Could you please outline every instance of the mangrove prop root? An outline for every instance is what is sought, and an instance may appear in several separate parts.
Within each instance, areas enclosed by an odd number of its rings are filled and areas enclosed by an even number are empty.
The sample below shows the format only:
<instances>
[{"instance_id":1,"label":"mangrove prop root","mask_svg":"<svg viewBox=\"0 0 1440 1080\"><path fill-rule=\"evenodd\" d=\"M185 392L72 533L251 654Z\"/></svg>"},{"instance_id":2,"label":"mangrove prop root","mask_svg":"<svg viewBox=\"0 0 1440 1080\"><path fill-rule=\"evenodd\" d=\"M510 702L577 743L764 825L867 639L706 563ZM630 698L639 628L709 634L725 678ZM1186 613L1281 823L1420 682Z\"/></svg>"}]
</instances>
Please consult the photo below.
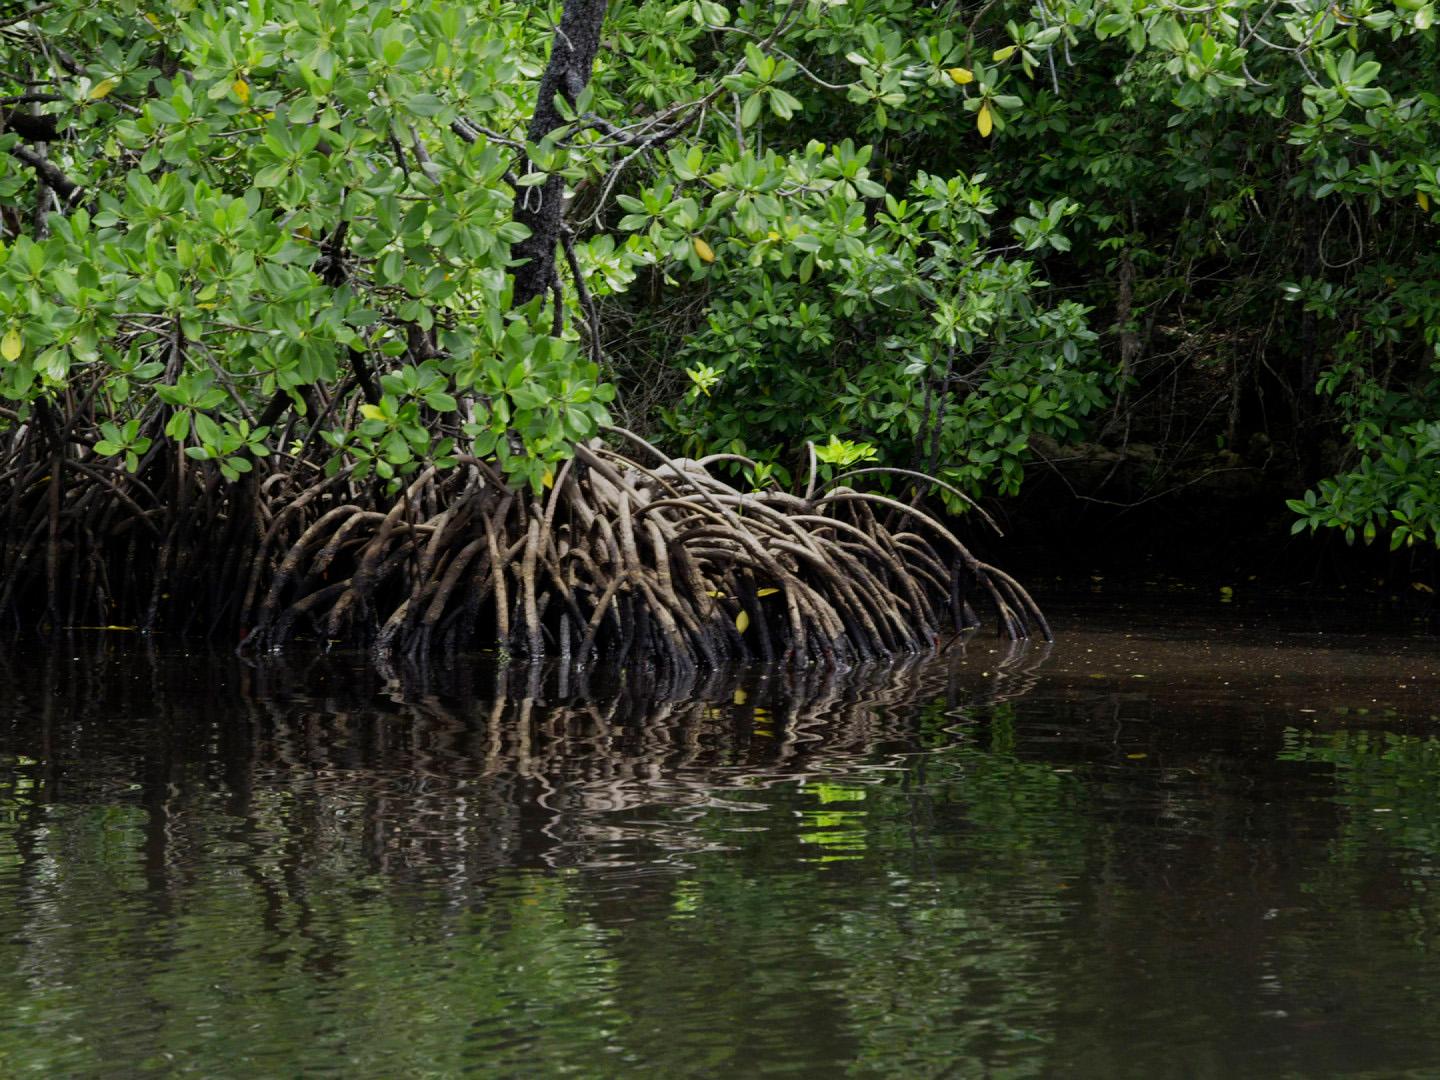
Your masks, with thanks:
<instances>
[{"instance_id":1,"label":"mangrove prop root","mask_svg":"<svg viewBox=\"0 0 1440 1080\"><path fill-rule=\"evenodd\" d=\"M178 455L149 454L134 476L69 445L62 452L35 431L20 434L0 475L0 618L10 627L132 624L161 630L205 626L240 639L242 650L275 652L301 636L371 646L383 663L440 649L480 648L528 660L559 659L568 670L609 661L680 676L756 659L798 668L849 666L889 654L933 651L940 637L975 628L977 602L988 601L1001 633L1015 640L1051 636L1041 609L1015 579L976 557L946 523L921 507L919 496L929 477L904 470L861 469L821 486L812 467L800 495L777 491L741 492L708 470L735 455L673 459L633 432L613 428L609 444L583 443L538 500L505 486L493 463L461 456L452 470L425 469L392 496L377 480L357 481L345 471L322 480L308 461L263 465L245 483L224 485ZM842 482L886 474L912 487L913 498L855 489Z\"/></svg>"}]
</instances>

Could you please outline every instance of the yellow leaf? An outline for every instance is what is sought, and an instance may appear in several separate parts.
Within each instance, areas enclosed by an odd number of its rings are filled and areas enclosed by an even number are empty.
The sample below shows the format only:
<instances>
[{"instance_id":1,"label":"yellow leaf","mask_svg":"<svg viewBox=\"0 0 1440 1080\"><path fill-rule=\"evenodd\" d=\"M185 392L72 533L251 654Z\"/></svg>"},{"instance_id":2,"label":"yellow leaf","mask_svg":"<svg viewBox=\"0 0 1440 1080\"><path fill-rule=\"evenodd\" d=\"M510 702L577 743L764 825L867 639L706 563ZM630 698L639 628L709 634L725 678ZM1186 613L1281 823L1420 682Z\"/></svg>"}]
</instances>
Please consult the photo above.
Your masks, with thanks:
<instances>
[{"instance_id":1,"label":"yellow leaf","mask_svg":"<svg viewBox=\"0 0 1440 1080\"><path fill-rule=\"evenodd\" d=\"M243 103L248 103L250 96L250 85L242 78L237 78L232 84L231 89L239 100Z\"/></svg>"},{"instance_id":2,"label":"yellow leaf","mask_svg":"<svg viewBox=\"0 0 1440 1080\"><path fill-rule=\"evenodd\" d=\"M1127 759L1134 760L1143 760L1149 756L1145 753L1132 753L1126 755Z\"/></svg>"},{"instance_id":3,"label":"yellow leaf","mask_svg":"<svg viewBox=\"0 0 1440 1080\"><path fill-rule=\"evenodd\" d=\"M1428 212L1430 208L1430 201L1427 193L1417 190L1416 195L1417 202L1422 211Z\"/></svg>"},{"instance_id":4,"label":"yellow leaf","mask_svg":"<svg viewBox=\"0 0 1440 1080\"><path fill-rule=\"evenodd\" d=\"M703 239L697 236L692 239L693 248L697 256L706 264L715 262L715 253L709 244Z\"/></svg>"},{"instance_id":5,"label":"yellow leaf","mask_svg":"<svg viewBox=\"0 0 1440 1080\"><path fill-rule=\"evenodd\" d=\"M993 60L996 62L1003 62L1009 59L1012 54L1016 51L1016 46L1012 45L996 50L993 54Z\"/></svg>"},{"instance_id":6,"label":"yellow leaf","mask_svg":"<svg viewBox=\"0 0 1440 1080\"><path fill-rule=\"evenodd\" d=\"M715 590L707 590L706 595L712 598L722 599L726 597L722 592Z\"/></svg>"},{"instance_id":7,"label":"yellow leaf","mask_svg":"<svg viewBox=\"0 0 1440 1080\"><path fill-rule=\"evenodd\" d=\"M747 701L747 693L742 689L736 689L733 694L733 703L737 705L744 705Z\"/></svg>"},{"instance_id":8,"label":"yellow leaf","mask_svg":"<svg viewBox=\"0 0 1440 1080\"><path fill-rule=\"evenodd\" d=\"M0 341L0 355L7 361L15 361L20 355L23 348L23 339L19 330L12 326Z\"/></svg>"},{"instance_id":9,"label":"yellow leaf","mask_svg":"<svg viewBox=\"0 0 1440 1080\"><path fill-rule=\"evenodd\" d=\"M1430 586L1423 582L1416 581L1411 583L1411 587L1416 591L1429 594L1433 594L1435 590Z\"/></svg>"},{"instance_id":10,"label":"yellow leaf","mask_svg":"<svg viewBox=\"0 0 1440 1080\"><path fill-rule=\"evenodd\" d=\"M953 67L946 70L952 81L959 85L965 85L974 81L974 74L969 70L962 67Z\"/></svg>"},{"instance_id":11,"label":"yellow leaf","mask_svg":"<svg viewBox=\"0 0 1440 1080\"><path fill-rule=\"evenodd\" d=\"M770 587L758 589L757 592L757 597L763 597L776 594L780 591L778 588Z\"/></svg>"},{"instance_id":12,"label":"yellow leaf","mask_svg":"<svg viewBox=\"0 0 1440 1080\"><path fill-rule=\"evenodd\" d=\"M382 421L386 419L384 412L377 406L368 404L360 406L361 415L368 420L378 420Z\"/></svg>"},{"instance_id":13,"label":"yellow leaf","mask_svg":"<svg viewBox=\"0 0 1440 1080\"><path fill-rule=\"evenodd\" d=\"M742 633L747 629L750 621L749 613L743 610L737 614L735 621L735 625L738 631Z\"/></svg>"},{"instance_id":14,"label":"yellow leaf","mask_svg":"<svg viewBox=\"0 0 1440 1080\"><path fill-rule=\"evenodd\" d=\"M780 234L774 230L770 230L767 234L767 239L771 241L778 241L780 238Z\"/></svg>"},{"instance_id":15,"label":"yellow leaf","mask_svg":"<svg viewBox=\"0 0 1440 1080\"><path fill-rule=\"evenodd\" d=\"M988 104L981 107L977 117L977 128L982 137L989 137L993 129L993 119Z\"/></svg>"},{"instance_id":16,"label":"yellow leaf","mask_svg":"<svg viewBox=\"0 0 1440 1080\"><path fill-rule=\"evenodd\" d=\"M114 77L110 77L105 79L93 86L88 96L89 100L100 100L107 96L118 84L120 80Z\"/></svg>"},{"instance_id":17,"label":"yellow leaf","mask_svg":"<svg viewBox=\"0 0 1440 1080\"><path fill-rule=\"evenodd\" d=\"M553 468L547 468L542 478L542 483L545 488L549 488L553 487L554 481L554 472Z\"/></svg>"}]
</instances>

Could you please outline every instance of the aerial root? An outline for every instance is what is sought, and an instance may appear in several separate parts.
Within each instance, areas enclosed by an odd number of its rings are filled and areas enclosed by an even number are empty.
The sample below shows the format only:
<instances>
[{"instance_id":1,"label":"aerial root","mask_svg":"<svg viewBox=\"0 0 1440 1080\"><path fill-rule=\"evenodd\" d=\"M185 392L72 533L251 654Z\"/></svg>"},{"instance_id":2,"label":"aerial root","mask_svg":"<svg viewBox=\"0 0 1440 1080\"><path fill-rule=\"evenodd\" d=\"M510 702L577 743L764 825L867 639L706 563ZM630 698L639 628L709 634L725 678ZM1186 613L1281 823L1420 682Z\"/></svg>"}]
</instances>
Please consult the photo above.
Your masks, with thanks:
<instances>
[{"instance_id":1,"label":"aerial root","mask_svg":"<svg viewBox=\"0 0 1440 1080\"><path fill-rule=\"evenodd\" d=\"M301 635L369 643L383 659L420 656L435 648L488 648L531 661L554 656L581 668L602 659L661 668L679 676L737 661L761 660L795 666L844 666L893 654L931 651L941 637L976 626L972 596L987 598L1003 634L1017 640L1051 634L1038 605L1013 578L979 559L936 517L889 496L810 481L807 498L777 491L742 493L709 472L705 465L730 458L673 459L629 431L610 432L637 449L634 457L597 444L579 446L541 501L515 493L484 463L466 460L448 474L426 470L383 513L351 502L326 507L322 499L298 515L277 507L248 578L245 648L277 649ZM284 521L293 537L283 549L276 541ZM269 579L262 598L254 583Z\"/></svg>"},{"instance_id":2,"label":"aerial root","mask_svg":"<svg viewBox=\"0 0 1440 1080\"><path fill-rule=\"evenodd\" d=\"M864 468L824 482L812 449L803 493L741 491L709 468L748 460L728 453L697 460L672 458L632 431L613 427L602 441L580 444L539 498L509 488L494 461L459 455L452 469L423 468L390 497L375 477L358 481L347 467L328 474L306 457L270 458L233 484L159 437L165 414L149 414L150 450L123 468L35 423L15 429L0 469L0 625L47 630L116 624L241 639L241 650L272 652L302 638L371 646L385 660L474 647L584 669L602 662L685 677L741 660L831 668L934 649L939 639L977 626L976 606L992 607L1001 633L1018 640L1051 634L1038 605L1012 577L975 557L947 525L918 505L927 485L963 494L913 471ZM847 486L858 479L882 476L918 497L902 498Z\"/></svg>"}]
</instances>

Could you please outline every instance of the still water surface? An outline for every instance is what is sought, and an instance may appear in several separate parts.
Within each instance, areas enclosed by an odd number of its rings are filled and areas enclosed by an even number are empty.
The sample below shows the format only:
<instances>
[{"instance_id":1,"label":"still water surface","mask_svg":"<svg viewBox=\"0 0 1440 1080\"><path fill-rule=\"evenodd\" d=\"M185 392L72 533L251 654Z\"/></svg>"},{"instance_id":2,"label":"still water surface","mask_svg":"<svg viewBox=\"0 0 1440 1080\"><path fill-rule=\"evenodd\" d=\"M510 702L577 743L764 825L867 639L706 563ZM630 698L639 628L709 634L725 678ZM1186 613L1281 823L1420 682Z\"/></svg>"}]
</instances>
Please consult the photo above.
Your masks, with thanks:
<instances>
[{"instance_id":1,"label":"still water surface","mask_svg":"<svg viewBox=\"0 0 1440 1080\"><path fill-rule=\"evenodd\" d=\"M1103 608L1058 613L1060 644L1013 655L988 638L924 663L799 683L753 674L691 688L525 686L470 663L426 678L382 679L355 657L256 666L97 635L0 663L0 1076L479 1076L1440 1077L1440 644L1421 634L1335 634L1325 615L1279 617L1219 607L1186 612Z\"/></svg>"}]
</instances>

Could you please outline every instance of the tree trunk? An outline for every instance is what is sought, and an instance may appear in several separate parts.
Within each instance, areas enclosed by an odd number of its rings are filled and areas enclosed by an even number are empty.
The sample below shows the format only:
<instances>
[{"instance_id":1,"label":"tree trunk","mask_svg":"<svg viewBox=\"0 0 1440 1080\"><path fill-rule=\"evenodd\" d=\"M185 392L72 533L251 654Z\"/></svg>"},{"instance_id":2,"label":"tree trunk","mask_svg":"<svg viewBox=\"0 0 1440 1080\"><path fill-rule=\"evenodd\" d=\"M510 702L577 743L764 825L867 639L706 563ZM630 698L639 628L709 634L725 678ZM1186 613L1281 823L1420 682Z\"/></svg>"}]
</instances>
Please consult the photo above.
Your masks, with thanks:
<instances>
[{"instance_id":1,"label":"tree trunk","mask_svg":"<svg viewBox=\"0 0 1440 1080\"><path fill-rule=\"evenodd\" d=\"M573 104L590 80L608 0L566 0L561 20L553 39L550 59L540 82L536 106L527 135L531 143L538 143L564 122L553 101L558 93ZM515 268L514 304L519 305L547 292L556 281L556 249L564 219L564 180L557 174L551 173L543 185L518 189L513 219L526 225L532 235L512 246L512 256L525 262Z\"/></svg>"}]
</instances>

